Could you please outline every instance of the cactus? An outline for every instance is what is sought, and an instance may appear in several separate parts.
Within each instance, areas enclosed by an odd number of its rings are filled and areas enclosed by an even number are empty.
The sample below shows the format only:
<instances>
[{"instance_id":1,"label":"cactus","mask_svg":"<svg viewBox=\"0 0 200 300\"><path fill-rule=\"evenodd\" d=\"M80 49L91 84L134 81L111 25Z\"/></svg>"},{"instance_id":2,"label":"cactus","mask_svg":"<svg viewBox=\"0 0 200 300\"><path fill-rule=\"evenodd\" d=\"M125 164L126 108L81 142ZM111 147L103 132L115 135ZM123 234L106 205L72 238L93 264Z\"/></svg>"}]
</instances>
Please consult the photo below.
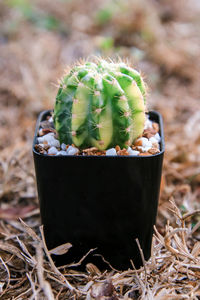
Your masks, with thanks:
<instances>
[{"instance_id":1,"label":"cactus","mask_svg":"<svg viewBox=\"0 0 200 300\"><path fill-rule=\"evenodd\" d=\"M104 150L118 145L122 148L130 146L143 132L145 120L145 85L142 78L139 73L122 62L117 63L109 62L98 58L97 63L91 62L85 62L84 64L75 66L69 73L62 78L56 99L54 111L54 123L61 143L69 144L73 144L81 149L94 146L101 150Z\"/></svg>"}]
</instances>

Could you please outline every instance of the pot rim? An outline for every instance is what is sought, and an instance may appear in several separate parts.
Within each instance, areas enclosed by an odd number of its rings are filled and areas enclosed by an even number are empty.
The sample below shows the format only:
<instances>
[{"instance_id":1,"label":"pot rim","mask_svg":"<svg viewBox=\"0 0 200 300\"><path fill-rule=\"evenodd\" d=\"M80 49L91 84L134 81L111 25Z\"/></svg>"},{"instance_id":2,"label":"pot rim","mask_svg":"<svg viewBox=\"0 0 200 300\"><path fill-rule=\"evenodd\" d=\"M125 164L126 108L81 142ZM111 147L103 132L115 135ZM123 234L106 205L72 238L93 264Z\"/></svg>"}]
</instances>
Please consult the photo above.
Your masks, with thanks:
<instances>
[{"instance_id":1,"label":"pot rim","mask_svg":"<svg viewBox=\"0 0 200 300\"><path fill-rule=\"evenodd\" d=\"M32 150L35 155L42 157L47 157L50 159L55 159L71 158L78 159L76 158L83 159L87 159L91 158L98 159L125 159L132 159L130 158L137 159L144 159L151 158L163 155L165 151L164 132L163 124L163 120L161 115L159 112L155 111L150 111L146 113L148 114L152 114L157 116L160 129L159 131L161 139L160 143L161 147L161 151L158 153L153 155L139 156L127 156L113 155L107 156L89 155L85 156L79 155L78 156L74 155L69 155L63 156L59 155L57 156L45 154L38 153L35 149L34 147L37 143L38 132L41 120L42 120L45 114L49 114L53 112L54 111L50 109L48 110L41 111L38 117L36 124L35 130L32 147Z\"/></svg>"}]
</instances>

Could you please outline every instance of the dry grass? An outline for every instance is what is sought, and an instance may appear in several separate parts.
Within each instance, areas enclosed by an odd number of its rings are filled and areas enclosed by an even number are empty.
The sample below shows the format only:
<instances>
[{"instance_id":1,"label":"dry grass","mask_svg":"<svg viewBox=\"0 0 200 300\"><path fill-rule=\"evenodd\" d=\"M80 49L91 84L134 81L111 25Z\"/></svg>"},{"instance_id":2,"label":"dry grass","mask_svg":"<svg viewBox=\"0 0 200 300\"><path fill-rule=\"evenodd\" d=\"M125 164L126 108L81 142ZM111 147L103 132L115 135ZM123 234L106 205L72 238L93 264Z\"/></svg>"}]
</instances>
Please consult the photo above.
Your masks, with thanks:
<instances>
[{"instance_id":1,"label":"dry grass","mask_svg":"<svg viewBox=\"0 0 200 300\"><path fill-rule=\"evenodd\" d=\"M0 299L97 299L101 300L124 299L200 299L200 146L200 106L199 102L200 88L200 37L199 22L200 6L198 0L182 1L175 0L171 1L143 1L127 0L128 8L123 3L123 14L113 7L113 1L107 1L115 12L106 22L99 22L98 15L100 7L105 7L103 1L87 1L87 5L81 0L67 1L36 0L26 12L22 1L9 1L10 7L5 3L0 4L0 146ZM70 267L56 268L45 245L40 224L38 204L35 185L31 148L36 118L39 111L53 107L56 90L57 79L62 75L64 67L83 57L98 53L105 55L121 55L129 58L145 74L150 87L149 108L159 110L164 118L166 142L166 151L159 209L152 250L152 258L140 269L135 271L134 266L125 272L120 272L110 269L102 274L95 265L88 264L86 272L79 272ZM62 254L71 246L68 244L53 250ZM108 36L113 41L109 45ZM51 16L59 22L52 21Z\"/></svg>"},{"instance_id":2,"label":"dry grass","mask_svg":"<svg viewBox=\"0 0 200 300\"><path fill-rule=\"evenodd\" d=\"M95 265L87 264L87 273L75 271L72 267L56 267L51 259L51 255L46 247L42 229L40 226L41 235L37 234L34 230L23 221L8 221L7 224L1 224L1 229L2 241L0 242L1 254L1 299L137 299L199 299L200 293L199 287L200 281L200 243L196 237L196 233L198 226L191 228L191 222L187 222L188 218L195 217L200 211L196 211L182 215L180 211L172 200L172 214L176 217L177 227L172 227L169 222L165 227L165 234L161 235L155 227L155 234L152 247L152 257L148 262L144 262L144 266L137 271L133 266L129 270L122 272L112 270L101 273ZM54 249L54 253L65 253L69 249L69 245Z\"/></svg>"}]
</instances>

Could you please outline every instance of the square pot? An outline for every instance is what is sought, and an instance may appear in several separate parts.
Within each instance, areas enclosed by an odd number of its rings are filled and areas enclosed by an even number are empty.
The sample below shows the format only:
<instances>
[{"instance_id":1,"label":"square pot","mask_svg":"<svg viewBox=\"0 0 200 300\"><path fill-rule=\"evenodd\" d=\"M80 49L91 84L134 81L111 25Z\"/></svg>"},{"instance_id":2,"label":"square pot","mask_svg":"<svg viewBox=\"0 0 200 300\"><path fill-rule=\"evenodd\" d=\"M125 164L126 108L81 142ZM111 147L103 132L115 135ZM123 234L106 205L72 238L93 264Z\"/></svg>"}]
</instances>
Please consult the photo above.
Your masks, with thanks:
<instances>
[{"instance_id":1,"label":"square pot","mask_svg":"<svg viewBox=\"0 0 200 300\"><path fill-rule=\"evenodd\" d=\"M41 121L45 120L50 111L44 111L39 116L36 127L33 145L33 152L40 208L42 224L44 224L44 232L48 250L65 243L69 242L73 245L66 255L53 257L58 265L71 263L80 259L91 249L98 248L85 259L83 263L92 262L102 269L107 268L101 257L94 254L100 254L114 267L121 270L131 267L130 258L137 268L143 264L135 239L138 238L146 260L150 258L153 229L156 219L164 151L164 144L163 123L160 114L156 112L149 112L149 119L159 123L161 140L160 144L161 152L150 156L53 156L37 153L34 148L37 141L37 135Z\"/></svg>"}]
</instances>

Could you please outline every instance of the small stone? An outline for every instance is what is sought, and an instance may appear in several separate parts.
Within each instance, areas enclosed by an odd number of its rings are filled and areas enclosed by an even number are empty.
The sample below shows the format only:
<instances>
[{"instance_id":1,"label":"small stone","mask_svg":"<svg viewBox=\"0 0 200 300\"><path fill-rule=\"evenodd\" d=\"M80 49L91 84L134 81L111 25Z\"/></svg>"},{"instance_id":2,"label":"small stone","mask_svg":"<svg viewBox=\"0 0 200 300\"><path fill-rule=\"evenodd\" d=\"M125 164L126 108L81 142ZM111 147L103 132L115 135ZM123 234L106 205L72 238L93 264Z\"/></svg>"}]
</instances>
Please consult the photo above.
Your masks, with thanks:
<instances>
[{"instance_id":1,"label":"small stone","mask_svg":"<svg viewBox=\"0 0 200 300\"><path fill-rule=\"evenodd\" d=\"M151 141L152 145L154 143L157 143L157 138L156 140L155 136L152 137L148 140Z\"/></svg>"},{"instance_id":2,"label":"small stone","mask_svg":"<svg viewBox=\"0 0 200 300\"><path fill-rule=\"evenodd\" d=\"M40 123L40 126L44 129L50 129L48 128L52 127L53 124L52 124L47 120L43 121Z\"/></svg>"},{"instance_id":3,"label":"small stone","mask_svg":"<svg viewBox=\"0 0 200 300\"><path fill-rule=\"evenodd\" d=\"M117 154L115 148L110 148L112 149L108 149L106 152L106 156L116 156Z\"/></svg>"},{"instance_id":4,"label":"small stone","mask_svg":"<svg viewBox=\"0 0 200 300\"><path fill-rule=\"evenodd\" d=\"M44 144L41 143L37 145L41 148L42 148L47 151L50 147L49 145L44 143Z\"/></svg>"},{"instance_id":5,"label":"small stone","mask_svg":"<svg viewBox=\"0 0 200 300\"><path fill-rule=\"evenodd\" d=\"M153 155L161 152L160 151L160 150L156 148L151 148L150 150L149 148L149 153Z\"/></svg>"},{"instance_id":6,"label":"small stone","mask_svg":"<svg viewBox=\"0 0 200 300\"><path fill-rule=\"evenodd\" d=\"M116 152L120 151L122 149L118 146L120 145L116 145L115 150L116 148Z\"/></svg>"},{"instance_id":7,"label":"small stone","mask_svg":"<svg viewBox=\"0 0 200 300\"><path fill-rule=\"evenodd\" d=\"M46 154L46 153L45 149L44 149L42 144L36 144L34 148L35 148L35 150L41 154Z\"/></svg>"},{"instance_id":8,"label":"small stone","mask_svg":"<svg viewBox=\"0 0 200 300\"><path fill-rule=\"evenodd\" d=\"M148 147L138 146L137 145L137 149L141 151L140 152L144 153L150 151L148 150L152 148L147 146Z\"/></svg>"},{"instance_id":9,"label":"small stone","mask_svg":"<svg viewBox=\"0 0 200 300\"><path fill-rule=\"evenodd\" d=\"M52 147L52 146L56 147L60 147L60 143L56 138L55 140L54 133L52 132L49 133L41 137L38 137L38 142L40 143L47 144Z\"/></svg>"},{"instance_id":10,"label":"small stone","mask_svg":"<svg viewBox=\"0 0 200 300\"><path fill-rule=\"evenodd\" d=\"M56 139L53 137L51 137L53 138L48 141L48 145L52 146L57 147L59 148L60 146L60 142Z\"/></svg>"},{"instance_id":11,"label":"small stone","mask_svg":"<svg viewBox=\"0 0 200 300\"><path fill-rule=\"evenodd\" d=\"M140 138L136 140L134 144L134 146L142 146L142 142L141 138Z\"/></svg>"},{"instance_id":12,"label":"small stone","mask_svg":"<svg viewBox=\"0 0 200 300\"><path fill-rule=\"evenodd\" d=\"M122 156L128 156L129 154L126 148L124 148L122 149L118 151L117 150L117 155Z\"/></svg>"},{"instance_id":13,"label":"small stone","mask_svg":"<svg viewBox=\"0 0 200 300\"><path fill-rule=\"evenodd\" d=\"M152 146L152 142L148 140L147 141L146 140L144 144L143 142L143 147L147 148L151 148Z\"/></svg>"},{"instance_id":14,"label":"small stone","mask_svg":"<svg viewBox=\"0 0 200 300\"><path fill-rule=\"evenodd\" d=\"M152 124L153 122L147 118L145 122L145 124L144 129L151 128L152 128Z\"/></svg>"},{"instance_id":15,"label":"small stone","mask_svg":"<svg viewBox=\"0 0 200 300\"><path fill-rule=\"evenodd\" d=\"M145 129L143 133L143 137L144 137L148 139L149 139L154 136L156 132L155 133L154 129L150 128L146 129Z\"/></svg>"},{"instance_id":16,"label":"small stone","mask_svg":"<svg viewBox=\"0 0 200 300\"><path fill-rule=\"evenodd\" d=\"M42 131L43 131L43 135L45 135L49 133L53 133L56 134L56 130L52 128L43 128Z\"/></svg>"},{"instance_id":17,"label":"small stone","mask_svg":"<svg viewBox=\"0 0 200 300\"><path fill-rule=\"evenodd\" d=\"M43 144L44 140L43 137L38 137L37 140L38 144Z\"/></svg>"},{"instance_id":18,"label":"small stone","mask_svg":"<svg viewBox=\"0 0 200 300\"><path fill-rule=\"evenodd\" d=\"M128 150L127 150L130 156L131 154L131 156L134 155L132 156L137 156L140 152L136 150L132 150L131 147L128 147Z\"/></svg>"},{"instance_id":19,"label":"small stone","mask_svg":"<svg viewBox=\"0 0 200 300\"><path fill-rule=\"evenodd\" d=\"M151 141L153 149L154 148L155 148L159 149L159 145L157 140L154 136L149 139Z\"/></svg>"},{"instance_id":20,"label":"small stone","mask_svg":"<svg viewBox=\"0 0 200 300\"><path fill-rule=\"evenodd\" d=\"M62 143L61 146L61 148L64 152L66 149L66 144Z\"/></svg>"},{"instance_id":21,"label":"small stone","mask_svg":"<svg viewBox=\"0 0 200 300\"><path fill-rule=\"evenodd\" d=\"M41 146L39 147L44 148L45 145L43 143L39 143L38 146Z\"/></svg>"},{"instance_id":22,"label":"small stone","mask_svg":"<svg viewBox=\"0 0 200 300\"><path fill-rule=\"evenodd\" d=\"M47 151L50 147L48 144L44 144L44 149Z\"/></svg>"},{"instance_id":23,"label":"small stone","mask_svg":"<svg viewBox=\"0 0 200 300\"><path fill-rule=\"evenodd\" d=\"M151 141L150 141L146 138L144 137L142 137L138 139L137 140L135 144L137 146L141 146L146 148L147 147L152 147L152 145Z\"/></svg>"},{"instance_id":24,"label":"small stone","mask_svg":"<svg viewBox=\"0 0 200 300\"><path fill-rule=\"evenodd\" d=\"M59 152L58 151L54 146L52 147L50 147L48 151L48 154L51 155L55 155Z\"/></svg>"},{"instance_id":25,"label":"small stone","mask_svg":"<svg viewBox=\"0 0 200 300\"><path fill-rule=\"evenodd\" d=\"M67 150L67 155L74 155L78 153L80 151L78 149L72 146L69 146Z\"/></svg>"},{"instance_id":26,"label":"small stone","mask_svg":"<svg viewBox=\"0 0 200 300\"><path fill-rule=\"evenodd\" d=\"M62 150L60 151L58 151L56 155L59 156L66 156L67 154L67 152Z\"/></svg>"},{"instance_id":27,"label":"small stone","mask_svg":"<svg viewBox=\"0 0 200 300\"><path fill-rule=\"evenodd\" d=\"M160 142L161 139L159 133L156 133L155 136L154 136L158 143L159 142Z\"/></svg>"},{"instance_id":28,"label":"small stone","mask_svg":"<svg viewBox=\"0 0 200 300\"><path fill-rule=\"evenodd\" d=\"M159 130L159 124L154 122L152 125L153 128L158 134Z\"/></svg>"},{"instance_id":29,"label":"small stone","mask_svg":"<svg viewBox=\"0 0 200 300\"><path fill-rule=\"evenodd\" d=\"M43 129L41 127L39 130L39 135L40 137L44 135L43 133Z\"/></svg>"},{"instance_id":30,"label":"small stone","mask_svg":"<svg viewBox=\"0 0 200 300\"><path fill-rule=\"evenodd\" d=\"M53 123L53 117L52 116L47 120L51 123Z\"/></svg>"},{"instance_id":31,"label":"small stone","mask_svg":"<svg viewBox=\"0 0 200 300\"><path fill-rule=\"evenodd\" d=\"M49 133L41 137L38 137L38 142L41 143L45 141L43 140L46 140L50 138L50 137L54 135L53 133Z\"/></svg>"},{"instance_id":32,"label":"small stone","mask_svg":"<svg viewBox=\"0 0 200 300\"><path fill-rule=\"evenodd\" d=\"M68 151L72 150L74 147L70 145L67 149L67 154L68 152Z\"/></svg>"},{"instance_id":33,"label":"small stone","mask_svg":"<svg viewBox=\"0 0 200 300\"><path fill-rule=\"evenodd\" d=\"M142 140L142 145L144 146L148 141L148 139L144 137L139 138Z\"/></svg>"}]
</instances>

